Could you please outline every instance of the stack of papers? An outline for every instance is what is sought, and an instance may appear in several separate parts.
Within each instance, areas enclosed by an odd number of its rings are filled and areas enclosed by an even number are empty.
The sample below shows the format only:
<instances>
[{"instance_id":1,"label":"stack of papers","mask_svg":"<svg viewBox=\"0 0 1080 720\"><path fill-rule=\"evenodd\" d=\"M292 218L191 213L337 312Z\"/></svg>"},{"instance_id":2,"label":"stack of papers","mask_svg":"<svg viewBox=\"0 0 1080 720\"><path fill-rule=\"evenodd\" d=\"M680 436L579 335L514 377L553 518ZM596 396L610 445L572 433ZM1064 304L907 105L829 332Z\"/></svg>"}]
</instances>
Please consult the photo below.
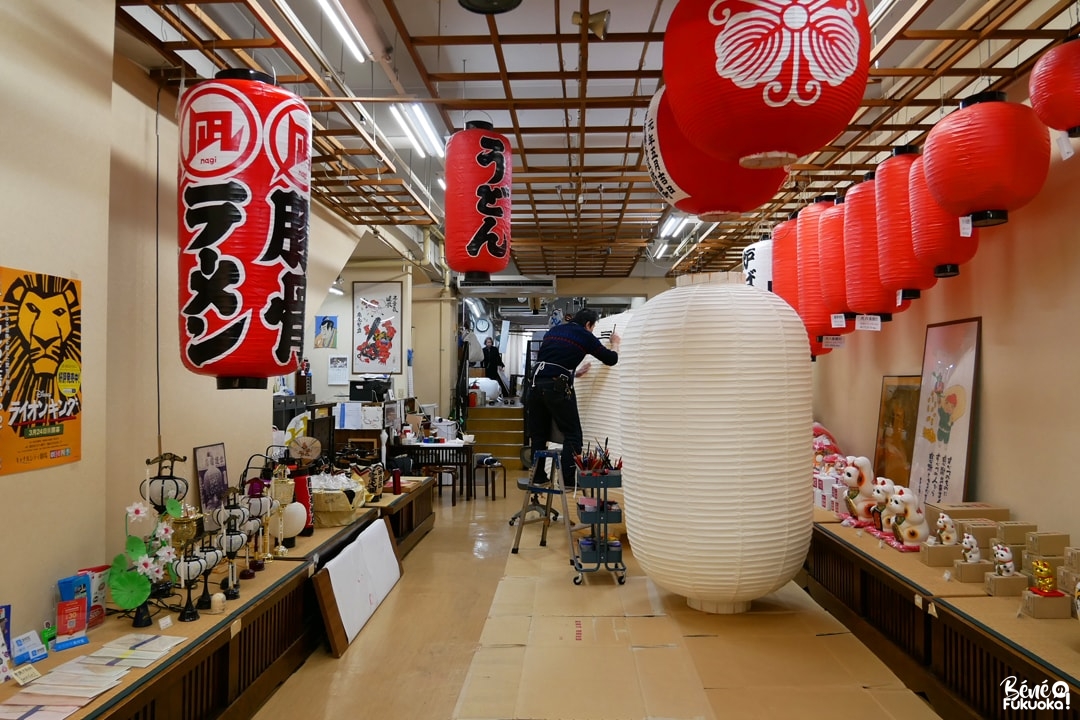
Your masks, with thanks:
<instances>
[{"instance_id":1,"label":"stack of papers","mask_svg":"<svg viewBox=\"0 0 1080 720\"><path fill-rule=\"evenodd\" d=\"M94 698L118 685L132 667L147 667L168 653L173 647L186 641L186 638L132 633L107 643L100 649L90 654L67 662L32 682L11 698L0 704L0 720L63 720L87 704Z\"/></svg>"}]
</instances>

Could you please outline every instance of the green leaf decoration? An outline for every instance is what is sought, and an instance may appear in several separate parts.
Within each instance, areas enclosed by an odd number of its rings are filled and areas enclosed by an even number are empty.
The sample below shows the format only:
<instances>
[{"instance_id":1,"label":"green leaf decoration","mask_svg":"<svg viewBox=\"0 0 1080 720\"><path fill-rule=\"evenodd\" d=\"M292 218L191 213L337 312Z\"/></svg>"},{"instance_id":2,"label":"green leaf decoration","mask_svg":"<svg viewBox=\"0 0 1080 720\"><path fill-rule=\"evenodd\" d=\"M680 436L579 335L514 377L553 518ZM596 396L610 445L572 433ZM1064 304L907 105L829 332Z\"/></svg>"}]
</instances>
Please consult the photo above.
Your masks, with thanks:
<instances>
[{"instance_id":1,"label":"green leaf decoration","mask_svg":"<svg viewBox=\"0 0 1080 720\"><path fill-rule=\"evenodd\" d=\"M121 553L115 556L111 566L110 576L114 576L122 573L128 570L130 562L126 554Z\"/></svg>"},{"instance_id":2,"label":"green leaf decoration","mask_svg":"<svg viewBox=\"0 0 1080 720\"><path fill-rule=\"evenodd\" d=\"M126 552L133 562L143 555L147 555L148 553L145 543L141 538L129 535L126 542Z\"/></svg>"},{"instance_id":3,"label":"green leaf decoration","mask_svg":"<svg viewBox=\"0 0 1080 720\"><path fill-rule=\"evenodd\" d=\"M127 571L120 573L110 573L109 584L113 601L117 606L125 610L135 609L149 598L151 590L151 583L147 577L135 571Z\"/></svg>"},{"instance_id":4,"label":"green leaf decoration","mask_svg":"<svg viewBox=\"0 0 1080 720\"><path fill-rule=\"evenodd\" d=\"M170 498L166 500L165 508L166 506L166 513L170 516L174 518L182 517L183 513L183 509L181 503L177 500L173 498Z\"/></svg>"}]
</instances>

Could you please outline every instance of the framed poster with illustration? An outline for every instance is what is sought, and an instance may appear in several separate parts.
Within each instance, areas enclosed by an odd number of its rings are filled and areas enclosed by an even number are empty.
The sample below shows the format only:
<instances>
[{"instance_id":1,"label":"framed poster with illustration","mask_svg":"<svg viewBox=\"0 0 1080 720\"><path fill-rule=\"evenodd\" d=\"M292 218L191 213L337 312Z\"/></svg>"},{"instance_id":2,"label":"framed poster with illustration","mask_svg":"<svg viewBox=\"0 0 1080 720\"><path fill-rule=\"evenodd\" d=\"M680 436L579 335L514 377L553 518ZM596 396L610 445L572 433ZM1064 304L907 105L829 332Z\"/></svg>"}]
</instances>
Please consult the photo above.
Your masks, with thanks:
<instances>
[{"instance_id":1,"label":"framed poster with illustration","mask_svg":"<svg viewBox=\"0 0 1080 720\"><path fill-rule=\"evenodd\" d=\"M204 526L207 531L218 530L219 526L212 516L213 511L224 505L229 485L227 475L226 456L224 443L194 447L194 457L198 480L201 511L204 515Z\"/></svg>"},{"instance_id":2,"label":"framed poster with illustration","mask_svg":"<svg viewBox=\"0 0 1080 720\"><path fill-rule=\"evenodd\" d=\"M353 374L398 374L402 372L402 282L367 283L363 282L353 282L353 294L352 345L351 350Z\"/></svg>"},{"instance_id":3,"label":"framed poster with illustration","mask_svg":"<svg viewBox=\"0 0 1080 720\"><path fill-rule=\"evenodd\" d=\"M958 503L964 501L972 436L972 419L975 408L981 328L981 318L970 318L927 326L917 418L909 485L924 503Z\"/></svg>"},{"instance_id":4,"label":"framed poster with illustration","mask_svg":"<svg viewBox=\"0 0 1080 720\"><path fill-rule=\"evenodd\" d=\"M921 377L916 375L902 376L883 376L875 450L874 465L875 476L891 478L896 484L908 486L918 417Z\"/></svg>"}]
</instances>

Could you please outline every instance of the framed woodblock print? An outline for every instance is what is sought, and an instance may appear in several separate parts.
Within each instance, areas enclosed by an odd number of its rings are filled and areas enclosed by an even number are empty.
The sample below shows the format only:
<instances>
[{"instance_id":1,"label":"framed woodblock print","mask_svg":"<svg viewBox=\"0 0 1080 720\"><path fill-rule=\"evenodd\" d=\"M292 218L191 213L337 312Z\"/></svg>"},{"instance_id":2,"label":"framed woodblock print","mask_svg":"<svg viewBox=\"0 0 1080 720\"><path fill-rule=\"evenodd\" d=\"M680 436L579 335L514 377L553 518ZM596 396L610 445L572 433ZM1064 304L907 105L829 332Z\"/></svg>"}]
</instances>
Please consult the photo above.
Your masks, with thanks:
<instances>
[{"instance_id":1,"label":"framed woodblock print","mask_svg":"<svg viewBox=\"0 0 1080 720\"><path fill-rule=\"evenodd\" d=\"M353 282L352 374L397 374L402 372L402 291L402 282L388 282L376 283Z\"/></svg>"},{"instance_id":2,"label":"framed woodblock print","mask_svg":"<svg viewBox=\"0 0 1080 720\"><path fill-rule=\"evenodd\" d=\"M981 322L981 317L927 326L917 422L909 486L924 503L956 503L964 501L972 436L972 419L976 400Z\"/></svg>"},{"instance_id":3,"label":"framed woodblock print","mask_svg":"<svg viewBox=\"0 0 1080 720\"><path fill-rule=\"evenodd\" d=\"M891 478L895 483L907 486L909 481L918 414L921 377L917 375L897 376L883 376L875 450L874 465L875 476Z\"/></svg>"},{"instance_id":4,"label":"framed woodblock print","mask_svg":"<svg viewBox=\"0 0 1080 720\"><path fill-rule=\"evenodd\" d=\"M201 511L204 515L204 526L207 531L218 530L218 525L212 516L213 511L223 506L229 486L226 463L226 456L224 442L194 448L194 458L198 480L200 504Z\"/></svg>"}]
</instances>

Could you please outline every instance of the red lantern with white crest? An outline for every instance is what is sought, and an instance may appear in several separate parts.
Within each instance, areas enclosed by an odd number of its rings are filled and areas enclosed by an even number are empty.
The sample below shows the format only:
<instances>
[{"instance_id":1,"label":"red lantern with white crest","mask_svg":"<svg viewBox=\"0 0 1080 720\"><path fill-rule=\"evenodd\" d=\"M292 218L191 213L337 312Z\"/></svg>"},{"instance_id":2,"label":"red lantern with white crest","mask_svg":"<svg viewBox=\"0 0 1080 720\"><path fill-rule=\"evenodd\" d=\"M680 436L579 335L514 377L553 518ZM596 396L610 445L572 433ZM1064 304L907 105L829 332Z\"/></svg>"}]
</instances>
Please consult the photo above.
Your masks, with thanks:
<instances>
[{"instance_id":1,"label":"red lantern with white crest","mask_svg":"<svg viewBox=\"0 0 1080 720\"><path fill-rule=\"evenodd\" d=\"M1023 207L1039 193L1048 175L1051 154L1049 135L1046 128L1031 108L1019 103L1007 102L1003 92L986 92L966 98L958 109L937 123L930 132L924 146L924 172L930 192L941 207L957 217L971 215L974 227L991 226L1007 222L1009 211Z\"/></svg>"},{"instance_id":2,"label":"red lantern with white crest","mask_svg":"<svg viewBox=\"0 0 1080 720\"><path fill-rule=\"evenodd\" d=\"M311 114L301 98L272 84L271 76L251 70L222 70L214 79L192 85L180 97L178 199L180 344L182 362L191 372L217 377L218 388L266 388L268 378L296 370L303 349L311 159Z\"/></svg>"},{"instance_id":3,"label":"red lantern with white crest","mask_svg":"<svg viewBox=\"0 0 1080 720\"><path fill-rule=\"evenodd\" d=\"M920 263L932 268L936 277L952 277L959 274L959 266L973 258L978 248L978 228L971 228L971 234L967 237L962 236L959 220L940 207L929 192L923 170L923 160L919 157L912 166L909 175L909 188L913 251Z\"/></svg>"},{"instance_id":4,"label":"red lantern with white crest","mask_svg":"<svg viewBox=\"0 0 1080 720\"><path fill-rule=\"evenodd\" d=\"M753 210L772 198L787 176L785 169L747 170L734 161L714 157L692 145L683 134L671 112L665 88L661 88L653 97L647 113L643 130L644 156L653 185L667 203L686 213L699 216L706 222L714 222Z\"/></svg>"},{"instance_id":5,"label":"red lantern with white crest","mask_svg":"<svg viewBox=\"0 0 1080 720\"><path fill-rule=\"evenodd\" d=\"M511 237L511 210L512 156L510 144L506 137L493 131L491 123L480 121L468 121L464 130L453 133L446 146L446 182L445 245L447 265L453 270L464 273L470 278L487 279L490 274L505 269L510 261Z\"/></svg>"},{"instance_id":6,"label":"red lantern with white crest","mask_svg":"<svg viewBox=\"0 0 1080 720\"><path fill-rule=\"evenodd\" d=\"M1029 93L1033 110L1043 123L1052 128L1067 132L1070 137L1080 137L1080 43L1075 42L1079 36L1071 36L1059 45L1047 51L1038 59L1029 76Z\"/></svg>"},{"instance_id":7,"label":"red lantern with white crest","mask_svg":"<svg viewBox=\"0 0 1080 720\"><path fill-rule=\"evenodd\" d=\"M870 42L869 24L863 0L797 0L760 2L755 0L680 0L668 20L663 53L664 80L676 120L690 142L712 155L738 161L745 167L775 167L786 165L828 143L846 127L864 95L868 74Z\"/></svg>"},{"instance_id":8,"label":"red lantern with white crest","mask_svg":"<svg viewBox=\"0 0 1080 720\"><path fill-rule=\"evenodd\" d=\"M878 268L882 286L893 293L900 292L903 299L918 299L922 291L931 288L936 282L932 268L922 263L916 256L913 250L909 192L909 176L911 167L918 157L918 150L915 146L906 145L893 148L893 156L880 163L876 171L876 211L878 242Z\"/></svg>"}]
</instances>

